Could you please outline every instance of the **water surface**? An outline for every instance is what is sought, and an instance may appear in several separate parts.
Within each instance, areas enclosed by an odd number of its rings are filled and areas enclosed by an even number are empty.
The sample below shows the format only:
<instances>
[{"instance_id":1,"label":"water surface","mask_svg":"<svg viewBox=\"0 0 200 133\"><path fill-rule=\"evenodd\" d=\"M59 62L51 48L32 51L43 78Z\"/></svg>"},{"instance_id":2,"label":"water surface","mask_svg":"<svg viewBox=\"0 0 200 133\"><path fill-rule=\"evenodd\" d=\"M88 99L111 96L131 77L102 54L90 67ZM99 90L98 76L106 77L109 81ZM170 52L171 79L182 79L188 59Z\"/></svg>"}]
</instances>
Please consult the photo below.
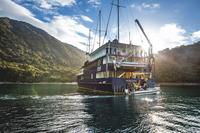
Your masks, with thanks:
<instances>
[{"instance_id":1,"label":"water surface","mask_svg":"<svg viewBox=\"0 0 200 133\"><path fill-rule=\"evenodd\" d=\"M133 97L135 96L124 96L100 95L80 93L76 85L58 84L28 84L24 85L20 84L0 84L0 131L25 132L101 132L175 132L200 132L200 86L174 87L161 87L161 91L160 94L154 95L148 95Z\"/></svg>"}]
</instances>

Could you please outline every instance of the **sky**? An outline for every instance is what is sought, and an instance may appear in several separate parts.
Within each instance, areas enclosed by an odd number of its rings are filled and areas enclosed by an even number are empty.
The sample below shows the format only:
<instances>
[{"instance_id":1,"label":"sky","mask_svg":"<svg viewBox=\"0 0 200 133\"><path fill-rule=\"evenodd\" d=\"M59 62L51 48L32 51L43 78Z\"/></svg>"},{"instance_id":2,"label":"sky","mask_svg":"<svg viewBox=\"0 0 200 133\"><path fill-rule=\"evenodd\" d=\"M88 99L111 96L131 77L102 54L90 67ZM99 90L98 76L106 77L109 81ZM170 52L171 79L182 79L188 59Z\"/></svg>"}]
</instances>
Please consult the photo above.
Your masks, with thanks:
<instances>
[{"instance_id":1,"label":"sky","mask_svg":"<svg viewBox=\"0 0 200 133\"><path fill-rule=\"evenodd\" d=\"M109 14L112 4L112 3L116 4L117 0L0 0L0 17L8 17L17 20L26 22L42 29L59 40L65 42L85 51L88 50L89 38L88 40L89 30L91 30L91 37L90 42L91 46L91 50L95 50L99 45L98 34L95 34L98 21L98 13L100 9L102 13L101 20L102 20L101 45L102 45ZM146 33L153 45L153 50L155 53L166 48L173 48L182 45L188 45L198 41L200 41L200 0L119 0L121 6L120 11L120 42L128 43L131 41L132 44L141 45L146 49L149 45L138 27L133 20L138 19L142 25ZM105 42L116 38L117 34L117 12L116 6L113 6L108 28L108 33L105 38Z\"/></svg>"}]
</instances>

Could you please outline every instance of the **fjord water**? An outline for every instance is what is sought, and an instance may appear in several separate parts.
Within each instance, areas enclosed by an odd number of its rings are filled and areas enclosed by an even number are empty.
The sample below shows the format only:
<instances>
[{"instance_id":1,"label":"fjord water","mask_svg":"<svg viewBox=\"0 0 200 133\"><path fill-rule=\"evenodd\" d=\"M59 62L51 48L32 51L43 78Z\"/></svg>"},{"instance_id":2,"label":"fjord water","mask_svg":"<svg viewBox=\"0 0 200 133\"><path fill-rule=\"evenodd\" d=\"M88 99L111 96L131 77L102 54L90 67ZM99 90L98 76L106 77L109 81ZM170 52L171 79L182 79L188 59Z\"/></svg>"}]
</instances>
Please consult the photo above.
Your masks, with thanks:
<instances>
[{"instance_id":1,"label":"fjord water","mask_svg":"<svg viewBox=\"0 0 200 133\"><path fill-rule=\"evenodd\" d=\"M23 132L102 132L176 132L200 132L200 86L174 87L161 87L161 93L156 95L132 96L124 96L100 95L81 93L76 85L58 84L0 84L0 131Z\"/></svg>"}]
</instances>

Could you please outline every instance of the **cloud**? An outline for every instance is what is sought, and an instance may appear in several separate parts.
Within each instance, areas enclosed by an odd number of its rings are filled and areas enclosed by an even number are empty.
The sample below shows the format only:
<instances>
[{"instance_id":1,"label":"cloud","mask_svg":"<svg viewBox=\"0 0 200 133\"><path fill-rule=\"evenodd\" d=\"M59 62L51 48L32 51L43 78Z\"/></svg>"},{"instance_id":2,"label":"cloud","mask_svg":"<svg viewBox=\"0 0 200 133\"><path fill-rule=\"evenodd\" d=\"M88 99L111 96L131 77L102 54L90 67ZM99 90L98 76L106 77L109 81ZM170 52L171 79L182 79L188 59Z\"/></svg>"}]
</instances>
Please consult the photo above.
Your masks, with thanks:
<instances>
[{"instance_id":1,"label":"cloud","mask_svg":"<svg viewBox=\"0 0 200 133\"><path fill-rule=\"evenodd\" d=\"M85 51L85 46L81 44L89 42L87 38L89 30L85 25L81 24L80 17L85 21L92 22L93 20L87 16L82 15L77 17L71 16L65 16L58 14L54 15L51 19L49 18L43 18L49 22L44 22L36 18L34 14L29 10L20 5L19 5L14 2L10 0L1 0L0 9L0 17L7 17L18 20L27 22L48 32L49 34L62 41L73 45ZM154 51L156 52L165 48L171 48L185 44L191 41L200 41L200 30L192 33L190 37L185 29L179 25L175 23L169 23L163 25L156 30L151 30L145 29L146 32L154 47ZM128 43L129 38L128 31L129 31L128 26L124 24L120 26L120 31L127 32L120 34L120 41ZM112 24L111 29L112 34L108 35L106 39L114 39L116 34L116 26ZM141 37L134 34L131 35L135 38L131 39L134 44L141 44ZM94 42L94 30L91 34L91 45L93 42L98 43L98 34ZM147 44L143 36L143 42ZM141 6L141 10L145 8ZM46 8L52 8L48 7L46 4ZM131 6L136 6L135 4ZM98 46L96 45L94 49ZM146 8L148 8L147 6L146 4ZM53 3L47 3L52 4Z\"/></svg>"},{"instance_id":2,"label":"cloud","mask_svg":"<svg viewBox=\"0 0 200 133\"><path fill-rule=\"evenodd\" d=\"M65 6L71 6L77 3L76 2L75 0L56 0L56 3L57 1L60 5Z\"/></svg>"},{"instance_id":3,"label":"cloud","mask_svg":"<svg viewBox=\"0 0 200 133\"><path fill-rule=\"evenodd\" d=\"M173 48L178 46L185 45L190 43L190 37L184 28L179 25L175 23L167 23L169 24L165 24L157 28L158 29L145 28L145 31L149 39L153 45L153 52L157 53L157 52L166 48ZM136 28L136 32L131 32L134 33L130 36L132 37L131 40L134 43L132 44L141 45L147 50L149 46L149 45L146 39L142 33L138 28ZM128 32L126 34L122 34L124 35L124 39L126 39L127 44L128 42ZM130 30L126 30L128 31ZM125 28L124 29L125 31Z\"/></svg>"},{"instance_id":4,"label":"cloud","mask_svg":"<svg viewBox=\"0 0 200 133\"><path fill-rule=\"evenodd\" d=\"M193 32L191 38L192 42L195 42L200 41L200 29L199 31Z\"/></svg>"},{"instance_id":5,"label":"cloud","mask_svg":"<svg viewBox=\"0 0 200 133\"><path fill-rule=\"evenodd\" d=\"M95 8L96 8L101 4L100 1L101 0L88 0L89 5L90 4Z\"/></svg>"},{"instance_id":6,"label":"cloud","mask_svg":"<svg viewBox=\"0 0 200 133\"><path fill-rule=\"evenodd\" d=\"M154 46L154 51L156 52L163 49L168 48L173 48L182 45L187 44L189 42L189 38L191 38L186 34L186 30L180 26L175 23L169 23L171 24L166 24L160 27L158 33L156 33L152 31L150 35L150 39L151 39Z\"/></svg>"},{"instance_id":7,"label":"cloud","mask_svg":"<svg viewBox=\"0 0 200 133\"><path fill-rule=\"evenodd\" d=\"M48 33L49 33L53 36L64 42L66 42L80 48L82 47L82 43L84 43L88 41L88 38L84 37L88 35L89 29L83 25L76 21L77 20L72 17L68 16L55 16L50 23L47 24L49 28L47 29ZM83 35L80 35L81 34Z\"/></svg>"},{"instance_id":8,"label":"cloud","mask_svg":"<svg viewBox=\"0 0 200 133\"><path fill-rule=\"evenodd\" d=\"M10 0L1 0L0 9L1 13L0 16L3 17L8 17L14 19L20 20L23 21L28 22L36 26L41 28L42 26L42 21L39 20L35 18L34 14L27 9L17 4Z\"/></svg>"},{"instance_id":9,"label":"cloud","mask_svg":"<svg viewBox=\"0 0 200 133\"><path fill-rule=\"evenodd\" d=\"M88 35L89 29L76 20L76 18L69 16L61 16L63 15L58 16L54 16L50 21L46 22L41 21L34 16L30 11L22 6L21 6L10 0L3 0L1 1L0 10L1 12L0 17L7 17L18 20L26 22L31 24L44 30L51 35L60 40L64 42L68 43L77 47L83 50L85 50L85 46L81 44L88 41L88 39L86 36Z\"/></svg>"},{"instance_id":10,"label":"cloud","mask_svg":"<svg viewBox=\"0 0 200 133\"><path fill-rule=\"evenodd\" d=\"M152 29L145 29L147 35L153 45L153 50L155 53L166 48L170 48L179 47L177 46L192 44L192 43L200 41L200 30L193 32L192 34L188 33L187 32L184 28L179 25L175 23L168 23L170 24L165 24L158 28L158 30ZM142 36L137 34L134 34L133 42L135 42L135 44L142 44L146 49L149 45L143 35ZM126 39L128 40L127 37ZM126 36L128 36L127 34Z\"/></svg>"},{"instance_id":11,"label":"cloud","mask_svg":"<svg viewBox=\"0 0 200 133\"><path fill-rule=\"evenodd\" d=\"M51 9L55 9L56 7L65 6L71 7L72 6L76 4L76 1L74 0L32 0L32 1L35 5L36 6L37 4L38 8L47 9L47 10ZM26 0L25 2L27 2Z\"/></svg>"},{"instance_id":12,"label":"cloud","mask_svg":"<svg viewBox=\"0 0 200 133\"><path fill-rule=\"evenodd\" d=\"M93 22L93 20L87 16L83 15L79 16L85 21L89 22Z\"/></svg>"},{"instance_id":13,"label":"cloud","mask_svg":"<svg viewBox=\"0 0 200 133\"><path fill-rule=\"evenodd\" d=\"M17 16L15 17L19 16L23 16L32 17L34 16L30 11L25 8L21 6L16 4L13 2L9 0L8 1L6 0L2 0L1 3L0 7L1 13L1 15L11 15L12 17Z\"/></svg>"},{"instance_id":14,"label":"cloud","mask_svg":"<svg viewBox=\"0 0 200 133\"><path fill-rule=\"evenodd\" d=\"M12 0L13 2L18 4L23 7L28 7L31 11L35 11L40 12L41 16L44 15L50 15L52 16L59 15L59 11L58 13L59 8L65 6L66 8L73 7L71 6L76 5L76 0Z\"/></svg>"},{"instance_id":15,"label":"cloud","mask_svg":"<svg viewBox=\"0 0 200 133\"><path fill-rule=\"evenodd\" d=\"M36 5L31 5L32 10L36 10L40 12L45 15L53 15L51 16L59 15L59 14L56 8L52 6L48 8L49 7L44 8L44 6L42 9L42 7L35 4Z\"/></svg>"},{"instance_id":16,"label":"cloud","mask_svg":"<svg viewBox=\"0 0 200 133\"><path fill-rule=\"evenodd\" d=\"M142 11L142 6L134 4L131 4L130 7L135 9L139 11Z\"/></svg>"},{"instance_id":17,"label":"cloud","mask_svg":"<svg viewBox=\"0 0 200 133\"><path fill-rule=\"evenodd\" d=\"M40 0L40 7L46 9L51 9L52 7L51 3L50 5L46 0Z\"/></svg>"},{"instance_id":18,"label":"cloud","mask_svg":"<svg viewBox=\"0 0 200 133\"><path fill-rule=\"evenodd\" d=\"M142 6L143 8L152 9L160 8L160 4L156 3L148 3L150 4L146 3L142 3Z\"/></svg>"},{"instance_id":19,"label":"cloud","mask_svg":"<svg viewBox=\"0 0 200 133\"><path fill-rule=\"evenodd\" d=\"M160 36L162 36L162 40L163 38L166 42L173 43L185 43L187 39L187 37L185 37L185 33L186 33L185 29L184 29L176 24L174 23L170 23L172 24L166 24L160 28Z\"/></svg>"},{"instance_id":20,"label":"cloud","mask_svg":"<svg viewBox=\"0 0 200 133\"><path fill-rule=\"evenodd\" d=\"M87 9L84 10L87 12L89 12L91 10L87 8Z\"/></svg>"},{"instance_id":21,"label":"cloud","mask_svg":"<svg viewBox=\"0 0 200 133\"><path fill-rule=\"evenodd\" d=\"M158 3L144 3L140 4L131 4L130 7L135 9L139 11L141 11L145 9L153 10L158 9L160 8L160 4Z\"/></svg>"}]
</instances>

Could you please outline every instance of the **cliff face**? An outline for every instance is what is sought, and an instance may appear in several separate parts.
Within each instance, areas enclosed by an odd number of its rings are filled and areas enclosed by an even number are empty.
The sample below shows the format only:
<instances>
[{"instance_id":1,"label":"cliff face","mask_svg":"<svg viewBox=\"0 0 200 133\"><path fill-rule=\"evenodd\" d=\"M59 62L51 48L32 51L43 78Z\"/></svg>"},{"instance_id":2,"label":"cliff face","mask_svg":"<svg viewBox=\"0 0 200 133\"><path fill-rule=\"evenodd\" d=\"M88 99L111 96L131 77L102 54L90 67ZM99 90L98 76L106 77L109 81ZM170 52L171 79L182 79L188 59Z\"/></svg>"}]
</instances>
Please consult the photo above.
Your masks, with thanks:
<instances>
[{"instance_id":1,"label":"cliff face","mask_svg":"<svg viewBox=\"0 0 200 133\"><path fill-rule=\"evenodd\" d=\"M14 20L7 18L0 18L0 81L20 81L24 82L51 81L74 81L79 68L82 66L84 59L84 52L68 44L61 42L44 31L29 24L24 22Z\"/></svg>"},{"instance_id":2,"label":"cliff face","mask_svg":"<svg viewBox=\"0 0 200 133\"><path fill-rule=\"evenodd\" d=\"M185 46L181 46L176 48L170 49L172 50L166 49L164 50L159 52L156 56L156 76L158 81L161 82L195 82L200 83L200 42L197 42L197 43Z\"/></svg>"}]
</instances>

